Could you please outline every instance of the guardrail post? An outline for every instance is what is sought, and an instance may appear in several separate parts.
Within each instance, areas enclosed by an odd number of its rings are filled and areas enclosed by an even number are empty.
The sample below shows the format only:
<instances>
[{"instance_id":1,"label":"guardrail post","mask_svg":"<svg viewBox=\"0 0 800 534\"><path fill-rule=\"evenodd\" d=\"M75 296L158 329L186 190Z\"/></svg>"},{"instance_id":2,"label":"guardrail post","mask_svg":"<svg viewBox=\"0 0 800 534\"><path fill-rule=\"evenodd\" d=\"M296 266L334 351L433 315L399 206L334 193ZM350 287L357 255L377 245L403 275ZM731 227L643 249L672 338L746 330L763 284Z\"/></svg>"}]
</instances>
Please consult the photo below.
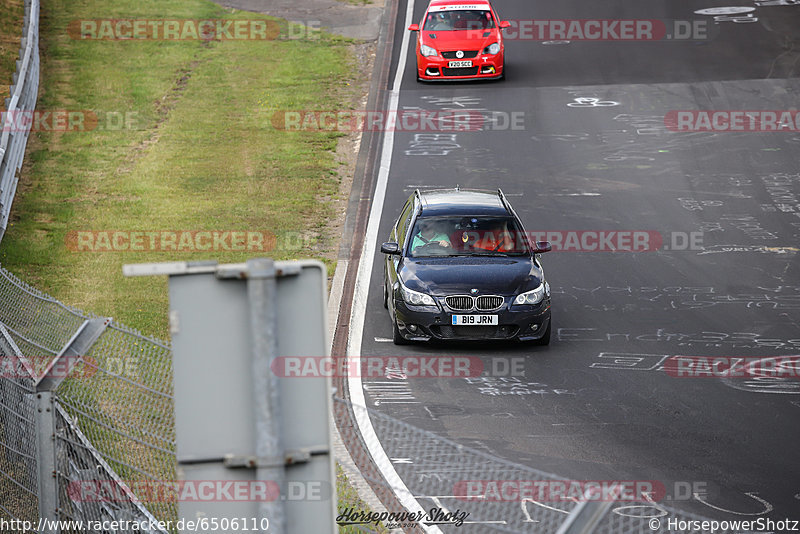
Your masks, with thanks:
<instances>
[{"instance_id":1,"label":"guardrail post","mask_svg":"<svg viewBox=\"0 0 800 534\"><path fill-rule=\"evenodd\" d=\"M561 525L556 534L591 534L605 515L613 503L612 501L582 500L572 511L565 522Z\"/></svg>"},{"instance_id":2,"label":"guardrail post","mask_svg":"<svg viewBox=\"0 0 800 534\"><path fill-rule=\"evenodd\" d=\"M56 469L56 438L55 409L52 391L35 392L36 409L35 413L36 443L36 458L38 477L38 498L40 519L55 527L58 516L58 489ZM59 529L45 530L46 534L59 534Z\"/></svg>"},{"instance_id":3,"label":"guardrail post","mask_svg":"<svg viewBox=\"0 0 800 534\"><path fill-rule=\"evenodd\" d=\"M36 458L38 478L39 515L41 519L50 522L54 528L59 515L57 467L55 389L65 379L110 323L111 319L92 319L84 322L47 367L36 382L34 393L35 398ZM50 529L46 534L59 534L60 529Z\"/></svg>"}]
</instances>

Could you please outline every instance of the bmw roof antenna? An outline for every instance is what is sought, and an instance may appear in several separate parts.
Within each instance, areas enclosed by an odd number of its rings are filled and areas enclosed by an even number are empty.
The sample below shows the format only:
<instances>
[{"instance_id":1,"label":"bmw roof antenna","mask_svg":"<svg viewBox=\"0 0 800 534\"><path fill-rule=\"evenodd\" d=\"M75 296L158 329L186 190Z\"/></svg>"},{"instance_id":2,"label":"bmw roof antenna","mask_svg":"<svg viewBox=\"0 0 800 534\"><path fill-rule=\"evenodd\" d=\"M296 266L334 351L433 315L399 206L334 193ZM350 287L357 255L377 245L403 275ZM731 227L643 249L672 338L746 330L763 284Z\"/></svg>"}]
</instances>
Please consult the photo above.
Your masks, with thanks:
<instances>
[{"instance_id":1,"label":"bmw roof antenna","mask_svg":"<svg viewBox=\"0 0 800 534\"><path fill-rule=\"evenodd\" d=\"M510 206L507 202L507 200L504 194L500 188L498 188L497 191L498 194L502 204L507 210L511 211Z\"/></svg>"}]
</instances>

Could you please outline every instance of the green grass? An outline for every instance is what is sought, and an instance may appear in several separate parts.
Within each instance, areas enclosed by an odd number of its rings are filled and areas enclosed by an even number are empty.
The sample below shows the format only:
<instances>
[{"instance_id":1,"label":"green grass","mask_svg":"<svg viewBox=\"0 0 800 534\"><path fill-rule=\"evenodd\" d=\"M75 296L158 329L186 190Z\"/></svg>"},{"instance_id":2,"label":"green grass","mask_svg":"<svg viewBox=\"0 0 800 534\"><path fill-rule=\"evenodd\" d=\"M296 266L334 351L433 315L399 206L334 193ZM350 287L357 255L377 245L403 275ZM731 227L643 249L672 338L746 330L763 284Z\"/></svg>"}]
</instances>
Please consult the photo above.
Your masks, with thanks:
<instances>
[{"instance_id":1,"label":"green grass","mask_svg":"<svg viewBox=\"0 0 800 534\"><path fill-rule=\"evenodd\" d=\"M32 134L9 228L0 247L0 263L32 285L66 303L105 316L151 336L168 339L166 278L122 278L121 267L127 263L209 259L236 263L254 255L250 252L76 252L67 246L71 231L262 231L277 235L278 248L267 254L276 259L321 258L332 272L337 238L329 224L335 213L332 200L343 199L341 165L335 152L340 133L288 132L273 128L271 117L277 110L327 110L349 108L354 97L351 41L318 32L314 40L232 41L78 41L66 31L71 22L86 19L264 19L261 15L232 11L203 0L50 0L41 6L42 77L38 110L85 110L97 115L101 128L75 132L40 131ZM148 417L124 391L102 395L98 388L74 383L69 394L94 404L136 427L137 417ZM127 444L113 432L87 424L85 430L108 453L124 455L118 448ZM340 506L364 507L341 473L337 477ZM22 7L22 0L6 0L0 16L0 33ZM147 450L136 450L137 462L162 463ZM128 116L127 128L107 128L110 118ZM0 55L0 75L7 71L8 61ZM118 465L122 475L134 476Z\"/></svg>"},{"instance_id":2,"label":"green grass","mask_svg":"<svg viewBox=\"0 0 800 534\"><path fill-rule=\"evenodd\" d=\"M279 244L302 242L302 248L281 247L267 254L276 259L319 257L332 269L334 235L326 233L333 211L331 199L341 198L336 132L287 132L273 128L270 116L277 110L338 109L349 104L354 59L347 40L323 33L313 40L233 41L105 41L72 39L66 29L71 21L86 19L264 19L263 15L232 11L203 0L99 0L93 1L55 0L43 3L41 16L43 64L38 110L89 110L97 115L101 129L116 115L132 118L131 128L68 132L39 132L32 135L10 226L0 248L0 263L26 281L66 303L116 320L149 335L168 339L166 278L122 278L121 267L127 263L209 259L234 263L255 255L251 252L74 252L65 245L69 231L120 231L253 230L276 234ZM284 238L302 234L303 240Z\"/></svg>"},{"instance_id":3,"label":"green grass","mask_svg":"<svg viewBox=\"0 0 800 534\"><path fill-rule=\"evenodd\" d=\"M9 89L16 66L16 62L19 58L20 47L24 18L24 0L3 0L0 9L0 110L5 110L5 99L10 96Z\"/></svg>"},{"instance_id":4,"label":"green grass","mask_svg":"<svg viewBox=\"0 0 800 534\"><path fill-rule=\"evenodd\" d=\"M338 501L338 505L337 509L340 514L347 508L352 508L359 510L370 511L369 507L359 498L357 492L350 484L341 467L336 465L336 482ZM364 531L354 526L340 526L338 532L341 534L359 534ZM381 523L369 525L373 532L380 534L388 533L387 528Z\"/></svg>"},{"instance_id":5,"label":"green grass","mask_svg":"<svg viewBox=\"0 0 800 534\"><path fill-rule=\"evenodd\" d=\"M111 117L126 116L132 120L122 129L99 128L81 132L38 132L31 135L25 166L12 213L12 223L0 247L0 262L19 277L62 301L94 313L114 317L116 321L155 337L168 338L166 278L122 278L121 267L126 263L210 259L236 263L254 255L247 252L75 252L66 245L70 232L92 230L193 231L259 230L277 235L278 248L268 254L278 260L317 256L332 270L336 239L328 224L334 214L331 201L342 197L336 149L339 133L287 132L272 127L272 114L279 110L338 109L351 106L353 59L348 40L323 34L316 40L234 41L203 42L195 41L77 41L66 32L70 22L83 19L235 19L264 17L224 9L204 0L53 0L42 4L41 20L42 78L38 110L86 110L96 114L102 127ZM68 393L138 427L134 421L149 414L128 412L137 403L123 391L98 396L97 384L73 384ZM126 456L119 448L130 444L111 431L86 423L84 430L111 456ZM364 507L340 471L337 477L340 507ZM135 464L162 465L156 456L139 447ZM120 465L120 475L136 478ZM4 10L0 23L9 21Z\"/></svg>"}]
</instances>

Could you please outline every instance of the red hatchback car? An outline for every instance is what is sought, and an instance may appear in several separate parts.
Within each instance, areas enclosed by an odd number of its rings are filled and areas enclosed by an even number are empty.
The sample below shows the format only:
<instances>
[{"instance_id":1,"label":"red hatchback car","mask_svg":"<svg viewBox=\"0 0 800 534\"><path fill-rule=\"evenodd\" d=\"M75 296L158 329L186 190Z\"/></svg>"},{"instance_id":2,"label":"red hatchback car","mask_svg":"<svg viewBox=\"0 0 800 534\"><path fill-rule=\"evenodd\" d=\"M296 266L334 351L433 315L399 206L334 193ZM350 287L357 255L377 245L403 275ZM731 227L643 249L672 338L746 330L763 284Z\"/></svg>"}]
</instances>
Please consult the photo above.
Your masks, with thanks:
<instances>
[{"instance_id":1,"label":"red hatchback car","mask_svg":"<svg viewBox=\"0 0 800 534\"><path fill-rule=\"evenodd\" d=\"M509 21L501 21L488 1L484 0L432 0L429 5L420 24L413 24L407 29L418 32L416 52L417 58L417 80L422 81L431 81L477 79L500 79L504 77L504 48L502 38L502 29L510 26Z\"/></svg>"}]
</instances>

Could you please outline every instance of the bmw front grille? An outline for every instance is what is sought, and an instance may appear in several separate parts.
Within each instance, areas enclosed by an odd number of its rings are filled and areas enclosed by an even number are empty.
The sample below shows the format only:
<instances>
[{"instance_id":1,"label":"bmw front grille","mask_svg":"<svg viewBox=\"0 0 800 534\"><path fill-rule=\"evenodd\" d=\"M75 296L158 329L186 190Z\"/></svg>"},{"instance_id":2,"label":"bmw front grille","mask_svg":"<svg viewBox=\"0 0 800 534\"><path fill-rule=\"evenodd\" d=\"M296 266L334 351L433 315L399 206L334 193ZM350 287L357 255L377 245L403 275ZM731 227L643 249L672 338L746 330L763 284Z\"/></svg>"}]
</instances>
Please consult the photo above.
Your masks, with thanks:
<instances>
[{"instance_id":1,"label":"bmw front grille","mask_svg":"<svg viewBox=\"0 0 800 534\"><path fill-rule=\"evenodd\" d=\"M484 296L484 295L475 297L468 295L454 295L445 297L445 302L450 309L456 311L470 311L474 310L483 311L492 311L501 308L504 302L504 297L492 295Z\"/></svg>"}]
</instances>

